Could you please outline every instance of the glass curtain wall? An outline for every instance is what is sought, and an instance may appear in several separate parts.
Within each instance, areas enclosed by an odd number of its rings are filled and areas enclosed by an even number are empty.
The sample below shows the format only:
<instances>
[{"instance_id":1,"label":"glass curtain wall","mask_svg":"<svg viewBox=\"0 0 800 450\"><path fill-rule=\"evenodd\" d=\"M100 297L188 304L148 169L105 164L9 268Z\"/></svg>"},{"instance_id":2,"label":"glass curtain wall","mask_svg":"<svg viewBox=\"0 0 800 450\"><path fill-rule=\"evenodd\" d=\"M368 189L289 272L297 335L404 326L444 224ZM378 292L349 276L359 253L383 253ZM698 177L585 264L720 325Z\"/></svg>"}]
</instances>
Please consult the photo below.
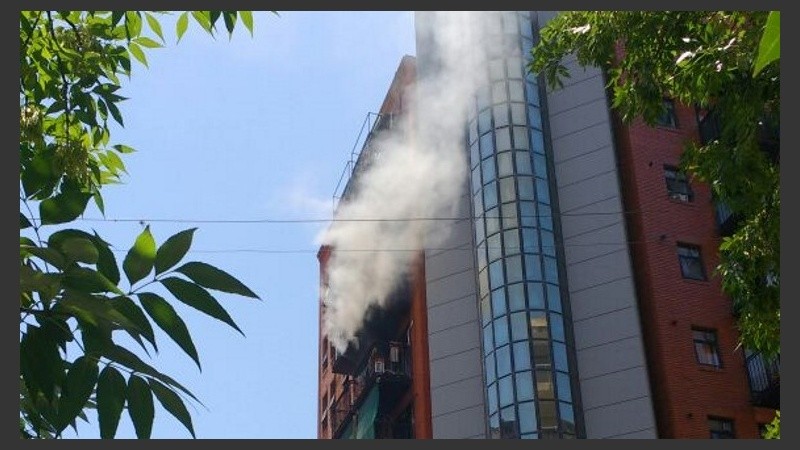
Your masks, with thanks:
<instances>
[{"instance_id":1,"label":"glass curtain wall","mask_svg":"<svg viewBox=\"0 0 800 450\"><path fill-rule=\"evenodd\" d=\"M470 151L471 184L482 333L488 427L492 438L575 438L576 432L571 377L574 370L565 330L568 313L562 305L557 245L550 188L551 172L542 117L538 80L525 69L535 37L530 12L485 12L481 17L496 24L487 28L498 31L487 36L487 83L479 88L468 118L468 143Z\"/></svg>"}]
</instances>

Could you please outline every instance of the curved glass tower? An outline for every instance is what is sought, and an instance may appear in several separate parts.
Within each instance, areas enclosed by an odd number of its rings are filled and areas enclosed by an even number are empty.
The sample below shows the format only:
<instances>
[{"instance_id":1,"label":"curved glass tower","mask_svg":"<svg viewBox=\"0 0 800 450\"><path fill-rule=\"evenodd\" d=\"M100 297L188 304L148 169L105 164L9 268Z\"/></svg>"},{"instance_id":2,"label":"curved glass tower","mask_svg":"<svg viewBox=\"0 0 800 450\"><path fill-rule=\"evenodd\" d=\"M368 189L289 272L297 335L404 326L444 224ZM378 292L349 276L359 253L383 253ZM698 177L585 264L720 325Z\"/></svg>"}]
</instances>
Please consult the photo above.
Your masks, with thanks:
<instances>
[{"instance_id":1,"label":"curved glass tower","mask_svg":"<svg viewBox=\"0 0 800 450\"><path fill-rule=\"evenodd\" d=\"M568 314L562 284L564 270L559 262L561 251L551 182L553 168L548 148L547 127L542 121L543 113L538 80L525 70L535 38L535 25L529 12L481 12L487 23L486 68L487 82L478 88L474 104L468 111L468 144L470 152L471 187L482 334L482 350L489 436L506 438L573 438L577 435L574 402L574 361Z\"/></svg>"}]
</instances>

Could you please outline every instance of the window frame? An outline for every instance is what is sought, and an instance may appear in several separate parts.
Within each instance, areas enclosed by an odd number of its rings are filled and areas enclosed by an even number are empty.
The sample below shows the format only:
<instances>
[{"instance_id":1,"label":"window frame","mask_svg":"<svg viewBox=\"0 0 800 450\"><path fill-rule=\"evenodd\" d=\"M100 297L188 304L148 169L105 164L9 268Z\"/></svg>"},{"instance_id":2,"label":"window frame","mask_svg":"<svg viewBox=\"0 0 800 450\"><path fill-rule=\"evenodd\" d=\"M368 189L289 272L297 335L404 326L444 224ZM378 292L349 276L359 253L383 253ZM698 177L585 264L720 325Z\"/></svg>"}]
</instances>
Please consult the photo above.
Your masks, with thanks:
<instances>
[{"instance_id":1,"label":"window frame","mask_svg":"<svg viewBox=\"0 0 800 450\"><path fill-rule=\"evenodd\" d=\"M707 416L710 436L711 439L736 439L734 421L735 420L727 418L715 416ZM711 428L714 423L720 425L720 429ZM724 429L726 425L730 427L729 431Z\"/></svg>"},{"instance_id":2,"label":"window frame","mask_svg":"<svg viewBox=\"0 0 800 450\"><path fill-rule=\"evenodd\" d=\"M697 245L681 242L677 242L677 252L680 270L683 278L686 279L698 281L707 281L707 276L703 261L701 247ZM700 272L697 276L691 274L684 270L684 259L694 259L698 264ZM685 250L696 251L696 256L683 254L682 255L681 250Z\"/></svg>"},{"instance_id":3,"label":"window frame","mask_svg":"<svg viewBox=\"0 0 800 450\"><path fill-rule=\"evenodd\" d=\"M665 164L663 167L664 171L664 177L667 190L668 198L688 203L694 202L694 194L689 180L687 174L675 166Z\"/></svg>"},{"instance_id":4,"label":"window frame","mask_svg":"<svg viewBox=\"0 0 800 450\"><path fill-rule=\"evenodd\" d=\"M676 109L674 100L670 98L662 98L662 107L664 108L664 112L656 119L656 125L661 127L673 129L677 129L679 126L678 122Z\"/></svg>"},{"instance_id":5,"label":"window frame","mask_svg":"<svg viewBox=\"0 0 800 450\"><path fill-rule=\"evenodd\" d=\"M692 327L692 344L697 364L707 367L712 367L720 369L724 366L721 358L717 330L708 328L698 327ZM714 363L705 362L698 351L698 345L710 345L713 351L713 355L716 362ZM697 333L703 333L704 335L702 340L698 338ZM713 336L713 341L708 341L708 335Z\"/></svg>"}]
</instances>

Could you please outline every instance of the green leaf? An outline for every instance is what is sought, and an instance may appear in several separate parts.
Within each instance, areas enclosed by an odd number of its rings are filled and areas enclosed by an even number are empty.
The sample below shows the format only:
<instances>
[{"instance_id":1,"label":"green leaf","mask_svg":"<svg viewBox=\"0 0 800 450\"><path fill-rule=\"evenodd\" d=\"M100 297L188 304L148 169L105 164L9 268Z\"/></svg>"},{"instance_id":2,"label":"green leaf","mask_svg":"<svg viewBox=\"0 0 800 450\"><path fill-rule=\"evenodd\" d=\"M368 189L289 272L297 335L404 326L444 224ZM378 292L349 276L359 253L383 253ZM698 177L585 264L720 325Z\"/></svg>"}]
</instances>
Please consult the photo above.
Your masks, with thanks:
<instances>
[{"instance_id":1,"label":"green leaf","mask_svg":"<svg viewBox=\"0 0 800 450\"><path fill-rule=\"evenodd\" d=\"M230 36L233 33L237 16L237 11L223 11L223 17L226 28Z\"/></svg>"},{"instance_id":2,"label":"green leaf","mask_svg":"<svg viewBox=\"0 0 800 450\"><path fill-rule=\"evenodd\" d=\"M245 335L226 311L210 293L201 287L193 283L174 277L163 279L159 281L179 300L188 305L208 315L226 323L243 335Z\"/></svg>"},{"instance_id":3,"label":"green leaf","mask_svg":"<svg viewBox=\"0 0 800 450\"><path fill-rule=\"evenodd\" d=\"M154 416L154 410L153 395L147 382L142 378L132 374L129 378L127 390L128 396L128 412L136 431L137 438L142 439L150 439Z\"/></svg>"},{"instance_id":4,"label":"green leaf","mask_svg":"<svg viewBox=\"0 0 800 450\"><path fill-rule=\"evenodd\" d=\"M65 388L60 398L58 412L58 423L57 428L59 432L63 430L68 425L81 413L90 397L98 380L98 375L99 371L97 361L91 360L85 356L81 356L74 361L66 376Z\"/></svg>"},{"instance_id":5,"label":"green leaf","mask_svg":"<svg viewBox=\"0 0 800 450\"><path fill-rule=\"evenodd\" d=\"M67 238L61 245L60 250L74 261L83 262L89 264L94 264L98 261L99 253L93 242L91 240L79 237Z\"/></svg>"},{"instance_id":6,"label":"green leaf","mask_svg":"<svg viewBox=\"0 0 800 450\"><path fill-rule=\"evenodd\" d=\"M124 15L125 11L112 11L112 19L111 26L113 27L117 25Z\"/></svg>"},{"instance_id":7,"label":"green leaf","mask_svg":"<svg viewBox=\"0 0 800 450\"><path fill-rule=\"evenodd\" d=\"M190 432L195 439L196 437L193 429L191 417L183 402L177 394L159 382L151 379L149 382L151 388L156 397L165 409L182 423Z\"/></svg>"},{"instance_id":8,"label":"green leaf","mask_svg":"<svg viewBox=\"0 0 800 450\"><path fill-rule=\"evenodd\" d=\"M242 283L229 274L209 264L201 262L189 262L175 270L185 275L198 284L207 288L240 295L258 299L259 297Z\"/></svg>"},{"instance_id":9,"label":"green leaf","mask_svg":"<svg viewBox=\"0 0 800 450\"><path fill-rule=\"evenodd\" d=\"M157 275L169 269L178 263L185 255L188 251L192 242L193 234L198 228L192 228L180 232L167 239L158 249L154 265L155 267L155 274Z\"/></svg>"},{"instance_id":10,"label":"green leaf","mask_svg":"<svg viewBox=\"0 0 800 450\"><path fill-rule=\"evenodd\" d=\"M253 34L253 16L251 11L240 11L239 14L242 21L245 27L247 28L251 35L252 38Z\"/></svg>"},{"instance_id":11,"label":"green leaf","mask_svg":"<svg viewBox=\"0 0 800 450\"><path fill-rule=\"evenodd\" d=\"M179 345L196 363L199 369L202 370L197 352L187 328L184 322L175 311L174 308L161 297L152 293L138 293L138 297L143 307L147 313L161 329L165 331L169 337Z\"/></svg>"},{"instance_id":12,"label":"green leaf","mask_svg":"<svg viewBox=\"0 0 800 450\"><path fill-rule=\"evenodd\" d=\"M212 33L210 18L208 11L192 11L192 15L195 19L201 26L205 30L210 33Z\"/></svg>"},{"instance_id":13,"label":"green leaf","mask_svg":"<svg viewBox=\"0 0 800 450\"><path fill-rule=\"evenodd\" d=\"M133 246L127 254L123 262L123 269L132 287L137 282L142 279L152 270L156 255L156 244L148 225L137 238Z\"/></svg>"},{"instance_id":14,"label":"green leaf","mask_svg":"<svg viewBox=\"0 0 800 450\"><path fill-rule=\"evenodd\" d=\"M162 42L166 42L163 35L161 26L158 20L148 12L145 12L145 16L148 24L155 34L158 35Z\"/></svg>"},{"instance_id":15,"label":"green leaf","mask_svg":"<svg viewBox=\"0 0 800 450\"><path fill-rule=\"evenodd\" d=\"M97 407L101 438L106 439L114 438L119 422L122 410L124 406L126 398L126 383L124 378L118 370L109 365L100 374L97 384Z\"/></svg>"},{"instance_id":16,"label":"green leaf","mask_svg":"<svg viewBox=\"0 0 800 450\"><path fill-rule=\"evenodd\" d=\"M114 308L129 320L141 331L141 335L145 337L153 346L157 352L157 347L154 334L153 329L149 321L139 306L135 304L132 300L126 297L117 297L111 301Z\"/></svg>"},{"instance_id":17,"label":"green leaf","mask_svg":"<svg viewBox=\"0 0 800 450\"><path fill-rule=\"evenodd\" d=\"M780 11L771 11L768 16L764 32L760 42L754 69L753 76L757 76L761 71L765 67L772 62L780 58Z\"/></svg>"},{"instance_id":18,"label":"green leaf","mask_svg":"<svg viewBox=\"0 0 800 450\"><path fill-rule=\"evenodd\" d=\"M113 283L100 273L91 269L83 267L75 267L65 271L65 277L63 282L64 286L74 289L81 292L92 293L107 292L111 292L123 295L123 292Z\"/></svg>"},{"instance_id":19,"label":"green leaf","mask_svg":"<svg viewBox=\"0 0 800 450\"><path fill-rule=\"evenodd\" d=\"M28 165L20 174L22 184L27 198L45 199L51 195L58 181L61 174L55 173L53 169L54 152L51 147L43 152L38 153L31 159Z\"/></svg>"},{"instance_id":20,"label":"green leaf","mask_svg":"<svg viewBox=\"0 0 800 450\"><path fill-rule=\"evenodd\" d=\"M112 361L117 362L137 372L145 374L155 378L169 385L177 388L202 405L195 395L176 381L168 376L158 371L144 362L137 356L123 347L113 344L104 350L103 355Z\"/></svg>"},{"instance_id":21,"label":"green leaf","mask_svg":"<svg viewBox=\"0 0 800 450\"><path fill-rule=\"evenodd\" d=\"M23 379L29 391L33 394L41 391L46 399L52 401L55 396L55 387L60 386L64 377L63 360L60 354L57 341L51 333L44 329L31 325L27 325L26 332L20 343L20 368Z\"/></svg>"},{"instance_id":22,"label":"green leaf","mask_svg":"<svg viewBox=\"0 0 800 450\"><path fill-rule=\"evenodd\" d=\"M131 153L135 152L135 150L128 146L119 144L113 146L114 149L123 154Z\"/></svg>"},{"instance_id":23,"label":"green leaf","mask_svg":"<svg viewBox=\"0 0 800 450\"><path fill-rule=\"evenodd\" d=\"M128 47L131 55L144 65L147 67L149 67L144 53L140 47L135 42L131 42Z\"/></svg>"},{"instance_id":24,"label":"green leaf","mask_svg":"<svg viewBox=\"0 0 800 450\"><path fill-rule=\"evenodd\" d=\"M137 332L141 332L137 324L116 308L114 303L110 300L104 297L99 297L72 290L67 290L63 297L58 303L58 310L68 312L84 322L96 327L105 328L120 327L127 330L132 330Z\"/></svg>"},{"instance_id":25,"label":"green leaf","mask_svg":"<svg viewBox=\"0 0 800 450\"><path fill-rule=\"evenodd\" d=\"M188 12L183 12L179 17L177 21L176 28L177 33L178 41L179 42L186 31L188 27Z\"/></svg>"},{"instance_id":26,"label":"green leaf","mask_svg":"<svg viewBox=\"0 0 800 450\"><path fill-rule=\"evenodd\" d=\"M32 226L31 222L29 221L25 215L20 212L20 229L24 229Z\"/></svg>"},{"instance_id":27,"label":"green leaf","mask_svg":"<svg viewBox=\"0 0 800 450\"><path fill-rule=\"evenodd\" d=\"M98 358L114 345L112 338L112 328L105 323L103 326L97 326L86 321L78 315L77 318L81 334L81 338L86 354ZM61 302L53 309L61 310Z\"/></svg>"},{"instance_id":28,"label":"green leaf","mask_svg":"<svg viewBox=\"0 0 800 450\"><path fill-rule=\"evenodd\" d=\"M208 15L210 23L212 28L215 28L215 25L219 18L222 13L222 11L201 11L207 15Z\"/></svg>"},{"instance_id":29,"label":"green leaf","mask_svg":"<svg viewBox=\"0 0 800 450\"><path fill-rule=\"evenodd\" d=\"M134 40L137 44L147 48L159 48L163 47L162 45L155 41L147 37L139 37Z\"/></svg>"},{"instance_id":30,"label":"green leaf","mask_svg":"<svg viewBox=\"0 0 800 450\"><path fill-rule=\"evenodd\" d=\"M107 165L108 168L113 171L117 171L118 170L123 172L128 173L124 164L120 157L114 152L109 151L105 153Z\"/></svg>"},{"instance_id":31,"label":"green leaf","mask_svg":"<svg viewBox=\"0 0 800 450\"><path fill-rule=\"evenodd\" d=\"M58 269L63 269L65 262L63 256L57 251L51 248L45 248L28 245L21 245L20 249L21 253L29 254L35 256Z\"/></svg>"},{"instance_id":32,"label":"green leaf","mask_svg":"<svg viewBox=\"0 0 800 450\"><path fill-rule=\"evenodd\" d=\"M95 231L94 239L95 237L95 244L99 254L97 265L98 271L106 277L110 281L116 285L120 280L120 275L115 256L107 244L101 238Z\"/></svg>"},{"instance_id":33,"label":"green leaf","mask_svg":"<svg viewBox=\"0 0 800 450\"><path fill-rule=\"evenodd\" d=\"M123 119L121 114L118 108L115 103L109 101L106 104L114 120L122 126L124 126ZM130 67L128 67L128 70L130 70Z\"/></svg>"},{"instance_id":34,"label":"green leaf","mask_svg":"<svg viewBox=\"0 0 800 450\"><path fill-rule=\"evenodd\" d=\"M102 195L98 189L92 196L93 200L94 200L96 205L100 211L103 216L105 216L104 202L103 201Z\"/></svg>"},{"instance_id":35,"label":"green leaf","mask_svg":"<svg viewBox=\"0 0 800 450\"><path fill-rule=\"evenodd\" d=\"M83 213L92 194L85 193L70 189L62 192L54 197L46 199L40 203L39 207L42 224L56 224L70 222L74 220Z\"/></svg>"},{"instance_id":36,"label":"green leaf","mask_svg":"<svg viewBox=\"0 0 800 450\"><path fill-rule=\"evenodd\" d=\"M20 288L22 292L39 292L40 296L40 301L48 301L55 297L60 289L62 275L58 273L46 273L33 269L27 265L20 265Z\"/></svg>"}]
</instances>

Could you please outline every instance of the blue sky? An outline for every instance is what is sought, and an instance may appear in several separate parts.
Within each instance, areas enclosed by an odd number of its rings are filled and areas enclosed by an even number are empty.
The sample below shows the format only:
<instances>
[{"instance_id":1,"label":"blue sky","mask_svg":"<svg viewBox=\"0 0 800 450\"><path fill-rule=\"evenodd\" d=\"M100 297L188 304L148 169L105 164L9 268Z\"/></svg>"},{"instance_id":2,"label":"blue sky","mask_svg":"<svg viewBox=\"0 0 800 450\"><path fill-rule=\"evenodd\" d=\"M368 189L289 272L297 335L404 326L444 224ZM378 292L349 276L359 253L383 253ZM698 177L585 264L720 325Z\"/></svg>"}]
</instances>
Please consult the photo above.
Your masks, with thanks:
<instances>
[{"instance_id":1,"label":"blue sky","mask_svg":"<svg viewBox=\"0 0 800 450\"><path fill-rule=\"evenodd\" d=\"M316 438L317 402L318 273L315 238L324 223L260 224L146 222L151 219L193 219L206 220L331 218L331 196L367 112L377 111L403 54L414 54L413 12L282 12L279 17L261 12L255 14L255 33L252 39L242 26L230 40L222 35L213 40L193 23L181 42L175 44L174 17L163 20L168 47L148 52L149 69L135 62L132 78L124 81L121 94L131 99L121 105L126 127L112 132L112 143L124 143L138 149L124 160L130 174L123 185L107 187L104 193L107 218L141 219L150 225L158 243L186 228L199 226L188 260L203 260L235 275L263 298L264 302L220 293L217 297L247 336L176 301L174 306L183 315L199 351L203 372L164 333L156 334L161 352L150 362L191 389L209 409L190 407L198 438ZM116 247L127 250L143 227L135 222L77 221L76 227L96 230ZM153 438L186 438L190 434L158 405ZM79 438L98 437L96 418L89 424L78 421ZM117 438L136 437L130 420L124 411ZM306 253L275 254L230 251L243 249L302 250ZM101 215L92 205L84 217L97 219Z\"/></svg>"}]
</instances>

